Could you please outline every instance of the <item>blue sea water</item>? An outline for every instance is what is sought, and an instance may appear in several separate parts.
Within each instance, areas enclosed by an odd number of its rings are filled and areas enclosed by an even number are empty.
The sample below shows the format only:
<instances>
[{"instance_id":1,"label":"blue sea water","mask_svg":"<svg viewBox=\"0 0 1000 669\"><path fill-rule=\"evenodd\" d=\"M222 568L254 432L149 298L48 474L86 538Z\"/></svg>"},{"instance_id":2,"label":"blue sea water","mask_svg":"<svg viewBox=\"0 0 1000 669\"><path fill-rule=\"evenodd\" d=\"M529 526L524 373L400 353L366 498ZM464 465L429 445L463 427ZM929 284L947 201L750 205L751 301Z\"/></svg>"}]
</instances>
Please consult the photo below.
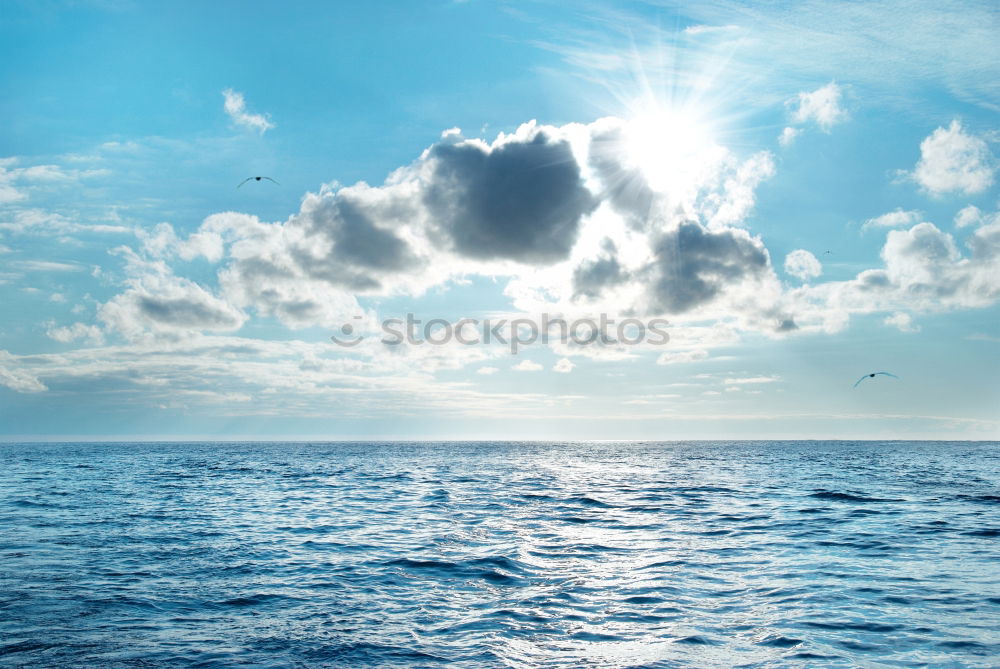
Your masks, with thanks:
<instances>
[{"instance_id":1,"label":"blue sea water","mask_svg":"<svg viewBox=\"0 0 1000 669\"><path fill-rule=\"evenodd\" d=\"M94 667L997 667L1000 657L1000 443L937 442L687 442L679 443L133 443L0 445L0 655L1 666Z\"/></svg>"}]
</instances>

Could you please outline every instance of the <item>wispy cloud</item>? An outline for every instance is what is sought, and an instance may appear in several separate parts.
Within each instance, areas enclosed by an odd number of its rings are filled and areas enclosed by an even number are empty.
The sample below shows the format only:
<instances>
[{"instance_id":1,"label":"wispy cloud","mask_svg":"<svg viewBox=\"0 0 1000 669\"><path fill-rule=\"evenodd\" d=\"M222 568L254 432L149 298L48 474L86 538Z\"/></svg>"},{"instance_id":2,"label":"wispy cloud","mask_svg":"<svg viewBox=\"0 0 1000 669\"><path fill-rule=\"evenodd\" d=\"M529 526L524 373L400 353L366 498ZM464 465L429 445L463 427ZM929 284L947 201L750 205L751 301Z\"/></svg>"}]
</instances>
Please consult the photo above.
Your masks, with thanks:
<instances>
[{"instance_id":1,"label":"wispy cloud","mask_svg":"<svg viewBox=\"0 0 1000 669\"><path fill-rule=\"evenodd\" d=\"M747 384L753 384L772 383L780 381L780 377L776 376L754 376L756 377L726 378L724 381L724 385L729 386L733 386Z\"/></svg>"},{"instance_id":2,"label":"wispy cloud","mask_svg":"<svg viewBox=\"0 0 1000 669\"><path fill-rule=\"evenodd\" d=\"M21 260L12 262L8 265L15 269L23 271L44 272L75 272L84 271L86 267L76 264L49 261L35 260Z\"/></svg>"},{"instance_id":3,"label":"wispy cloud","mask_svg":"<svg viewBox=\"0 0 1000 669\"><path fill-rule=\"evenodd\" d=\"M267 115L251 113L247 111L244 95L230 88L223 91L225 111L236 124L263 134L268 130L275 127Z\"/></svg>"},{"instance_id":4,"label":"wispy cloud","mask_svg":"<svg viewBox=\"0 0 1000 669\"><path fill-rule=\"evenodd\" d=\"M18 202L29 199L31 190L77 183L82 179L98 176L104 176L108 174L107 170L96 169L84 170L68 169L52 164L43 164L18 167L23 159L16 157L0 158L0 205Z\"/></svg>"},{"instance_id":5,"label":"wispy cloud","mask_svg":"<svg viewBox=\"0 0 1000 669\"><path fill-rule=\"evenodd\" d=\"M664 365L679 363L685 363L699 361L707 358L709 354L705 349L696 349L687 351L663 353L657 359L657 364Z\"/></svg>"},{"instance_id":6,"label":"wispy cloud","mask_svg":"<svg viewBox=\"0 0 1000 669\"><path fill-rule=\"evenodd\" d=\"M966 102L996 110L1000 109L1000 65L995 40L996 8L991 0L893 0L877 3L836 3L814 0L791 3L748 3L731 0L697 3L664 0L655 4L659 13L671 13L690 26L683 29L654 27L641 3L635 11L608 8L607 3L592 2L588 7L594 28L554 24L552 39L543 46L563 55L567 62L579 68L581 77L593 79L596 74L627 74L633 55L638 53L648 79L683 82L710 71L719 85L741 96L740 100L766 107L788 98L790 85L834 79L848 82L870 101L876 97L911 115L928 114L928 107L911 105L913 91L935 86Z\"/></svg>"}]
</instances>

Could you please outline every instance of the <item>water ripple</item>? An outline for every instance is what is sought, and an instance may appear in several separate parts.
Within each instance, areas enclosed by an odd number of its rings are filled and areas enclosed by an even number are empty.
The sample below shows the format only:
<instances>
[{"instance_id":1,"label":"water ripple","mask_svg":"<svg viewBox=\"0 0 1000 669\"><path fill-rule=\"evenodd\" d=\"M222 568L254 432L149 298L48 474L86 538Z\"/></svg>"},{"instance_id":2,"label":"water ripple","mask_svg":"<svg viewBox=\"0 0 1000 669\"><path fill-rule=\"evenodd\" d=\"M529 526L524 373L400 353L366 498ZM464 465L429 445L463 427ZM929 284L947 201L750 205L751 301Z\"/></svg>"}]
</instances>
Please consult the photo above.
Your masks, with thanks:
<instances>
[{"instance_id":1,"label":"water ripple","mask_svg":"<svg viewBox=\"0 0 1000 669\"><path fill-rule=\"evenodd\" d=\"M487 443L5 444L0 453L0 666L119 667L606 667L610 668L868 666L994 667L1000 648L993 622L1000 616L1000 530L994 510L1000 499L1000 460L995 443L681 442L673 443Z\"/></svg>"}]
</instances>

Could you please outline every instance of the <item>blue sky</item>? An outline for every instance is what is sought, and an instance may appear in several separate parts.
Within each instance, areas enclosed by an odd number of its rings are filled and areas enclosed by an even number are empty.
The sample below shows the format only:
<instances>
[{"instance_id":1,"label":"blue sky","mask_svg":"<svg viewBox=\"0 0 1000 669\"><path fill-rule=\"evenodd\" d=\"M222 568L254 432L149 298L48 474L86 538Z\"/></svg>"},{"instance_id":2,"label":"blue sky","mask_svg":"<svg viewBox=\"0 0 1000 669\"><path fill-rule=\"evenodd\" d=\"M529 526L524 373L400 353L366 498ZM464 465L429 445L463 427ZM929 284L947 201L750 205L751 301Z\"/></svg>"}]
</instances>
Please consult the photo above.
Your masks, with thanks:
<instances>
[{"instance_id":1,"label":"blue sky","mask_svg":"<svg viewBox=\"0 0 1000 669\"><path fill-rule=\"evenodd\" d=\"M404 2L371 6L334 3L142 3L112 2L5 2L0 24L0 292L0 434L4 438L395 438L399 439L996 438L1000 433L1000 188L997 183L1000 95L999 11L990 3L578 3ZM529 344L515 354L496 345L384 345L379 322L409 313L428 319L640 318L668 320L669 343ZM351 348L330 341L346 322L363 341ZM851 387L863 373L883 369L901 378L879 377ZM253 175L270 175L281 185L264 181L235 186Z\"/></svg>"}]
</instances>

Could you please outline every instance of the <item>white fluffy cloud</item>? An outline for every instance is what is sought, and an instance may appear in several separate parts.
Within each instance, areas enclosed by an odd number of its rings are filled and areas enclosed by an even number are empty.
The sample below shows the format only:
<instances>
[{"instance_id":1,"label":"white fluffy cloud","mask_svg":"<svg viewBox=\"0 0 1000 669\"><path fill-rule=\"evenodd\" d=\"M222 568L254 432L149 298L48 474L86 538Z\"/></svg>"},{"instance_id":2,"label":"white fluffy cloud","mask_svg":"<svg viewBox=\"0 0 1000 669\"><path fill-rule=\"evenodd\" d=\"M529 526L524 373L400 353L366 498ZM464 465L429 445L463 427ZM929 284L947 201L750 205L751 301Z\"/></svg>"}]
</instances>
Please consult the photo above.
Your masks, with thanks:
<instances>
[{"instance_id":1,"label":"white fluffy cloud","mask_svg":"<svg viewBox=\"0 0 1000 669\"><path fill-rule=\"evenodd\" d=\"M119 332L134 340L143 336L188 337L197 332L233 332L251 317L274 317L290 328L338 327L359 317L359 332L376 327L377 315L359 304L359 297L419 296L430 289L479 275L501 280L516 312L588 317L602 312L617 317L669 317L671 350L658 356L660 365L702 360L712 348L735 344L743 331L772 335L844 328L852 313L919 311L990 304L998 295L995 225L979 225L968 241L970 254L963 257L951 237L928 223L889 232L883 253L884 268L867 270L852 280L789 288L779 280L763 240L745 229L758 185L775 171L768 152L741 158L714 143L699 147L700 160L665 181L663 173L635 157L635 128L622 119L606 118L587 125L545 126L530 122L490 143L451 131L376 187L362 183L306 194L298 211L283 221L269 223L249 214L226 212L210 215L194 233L181 237L166 223L140 234L141 250L126 252L126 289L97 310L103 333ZM551 345L556 355L620 360L653 348L609 342L600 346ZM494 355L472 346L461 351L428 349L417 354L428 364L480 364ZM823 267L813 254L800 248L784 258L785 273L807 282L821 275ZM172 261L198 258L217 265L216 284L180 277ZM898 210L868 222L879 227L906 226L917 220L917 213ZM818 101L831 98L815 95L804 100L810 118L831 120ZM92 333L74 325L51 329L55 338L90 337ZM387 351L365 340L351 355L378 357ZM531 369L535 363L525 361L515 369Z\"/></svg>"},{"instance_id":2,"label":"white fluffy cloud","mask_svg":"<svg viewBox=\"0 0 1000 669\"><path fill-rule=\"evenodd\" d=\"M232 89L225 89L222 93L224 100L224 110L234 123L240 126L257 131L261 134L275 127L266 115L250 113L246 110L246 103L243 94Z\"/></svg>"},{"instance_id":3,"label":"white fluffy cloud","mask_svg":"<svg viewBox=\"0 0 1000 669\"><path fill-rule=\"evenodd\" d=\"M819 260L809 251L802 249L791 251L785 258L784 267L785 271L789 274L804 281L820 276L822 272L822 266Z\"/></svg>"},{"instance_id":4,"label":"white fluffy cloud","mask_svg":"<svg viewBox=\"0 0 1000 669\"><path fill-rule=\"evenodd\" d=\"M986 142L980 138L965 132L960 122L956 119L951 122L948 128L940 127L920 143L921 157L913 173L913 178L926 190L934 196L952 192L971 194L982 192L993 183L995 167L993 157Z\"/></svg>"},{"instance_id":5,"label":"white fluffy cloud","mask_svg":"<svg viewBox=\"0 0 1000 669\"><path fill-rule=\"evenodd\" d=\"M1000 222L1000 211L986 212L974 206L971 205L964 208L957 213L954 219L956 228L983 227L992 226Z\"/></svg>"},{"instance_id":6,"label":"white fluffy cloud","mask_svg":"<svg viewBox=\"0 0 1000 669\"><path fill-rule=\"evenodd\" d=\"M827 132L835 125L846 119L847 114L841 105L842 89L834 82L830 82L824 86L811 92L800 93L792 102L796 107L793 112L793 120L797 123L815 122L823 131Z\"/></svg>"},{"instance_id":7,"label":"white fluffy cloud","mask_svg":"<svg viewBox=\"0 0 1000 669\"><path fill-rule=\"evenodd\" d=\"M917 210L905 211L898 207L896 210L865 221L863 228L878 227L899 227L907 225L912 225L919 221L921 214Z\"/></svg>"},{"instance_id":8,"label":"white fluffy cloud","mask_svg":"<svg viewBox=\"0 0 1000 669\"><path fill-rule=\"evenodd\" d=\"M472 274L509 278L507 291L519 309L534 311L598 310L682 314L696 318L708 307L723 312L732 307L746 313L745 325L773 330L791 321L767 303L780 290L762 241L741 228L754 204L756 186L774 173L774 161L765 151L742 160L717 145L701 147L710 156L693 175L682 169L667 182L634 160L635 129L623 120L608 118L589 125L543 126L530 122L490 143L448 132L413 163L397 170L380 186L356 185L306 194L299 211L284 222L268 223L251 216L228 211L208 217L196 232L182 239L165 223L141 235L144 254L163 261L201 257L220 264L216 296L234 309L218 325L235 324L237 312L276 317L290 327L334 326L359 313L357 295L419 295L431 287Z\"/></svg>"},{"instance_id":9,"label":"white fluffy cloud","mask_svg":"<svg viewBox=\"0 0 1000 669\"><path fill-rule=\"evenodd\" d=\"M907 230L890 230L881 253L885 268L865 270L849 281L824 283L794 291L789 297L797 322L807 329L818 327L831 332L843 328L853 313L893 312L920 313L984 307L996 302L1000 297L1000 221L978 227L966 241L968 252L963 255L952 236L928 222L922 222ZM889 324L898 326L905 323L902 317L890 316Z\"/></svg>"},{"instance_id":10,"label":"white fluffy cloud","mask_svg":"<svg viewBox=\"0 0 1000 669\"><path fill-rule=\"evenodd\" d=\"M513 369L517 371L526 372L531 372L543 370L543 366L530 360L524 360L513 367Z\"/></svg>"},{"instance_id":11,"label":"white fluffy cloud","mask_svg":"<svg viewBox=\"0 0 1000 669\"><path fill-rule=\"evenodd\" d=\"M233 331L239 329L247 319L247 315L230 303L189 279L176 276L164 262L144 259L130 249L122 248L117 251L126 257L128 277L126 290L100 306L98 316L107 328L134 339L149 333L175 335L205 331Z\"/></svg>"},{"instance_id":12,"label":"white fluffy cloud","mask_svg":"<svg viewBox=\"0 0 1000 669\"><path fill-rule=\"evenodd\" d=\"M559 373L569 373L573 370L575 366L573 362L567 358L561 358L553 367L553 371Z\"/></svg>"},{"instance_id":13,"label":"white fluffy cloud","mask_svg":"<svg viewBox=\"0 0 1000 669\"><path fill-rule=\"evenodd\" d=\"M779 137L779 144L782 146L788 146L792 144L801 131L799 129L792 127L785 127Z\"/></svg>"},{"instance_id":14,"label":"white fluffy cloud","mask_svg":"<svg viewBox=\"0 0 1000 669\"><path fill-rule=\"evenodd\" d=\"M961 228L971 226L983 221L983 213L979 208L973 205L969 205L959 211L956 215L954 220L955 226Z\"/></svg>"}]
</instances>

